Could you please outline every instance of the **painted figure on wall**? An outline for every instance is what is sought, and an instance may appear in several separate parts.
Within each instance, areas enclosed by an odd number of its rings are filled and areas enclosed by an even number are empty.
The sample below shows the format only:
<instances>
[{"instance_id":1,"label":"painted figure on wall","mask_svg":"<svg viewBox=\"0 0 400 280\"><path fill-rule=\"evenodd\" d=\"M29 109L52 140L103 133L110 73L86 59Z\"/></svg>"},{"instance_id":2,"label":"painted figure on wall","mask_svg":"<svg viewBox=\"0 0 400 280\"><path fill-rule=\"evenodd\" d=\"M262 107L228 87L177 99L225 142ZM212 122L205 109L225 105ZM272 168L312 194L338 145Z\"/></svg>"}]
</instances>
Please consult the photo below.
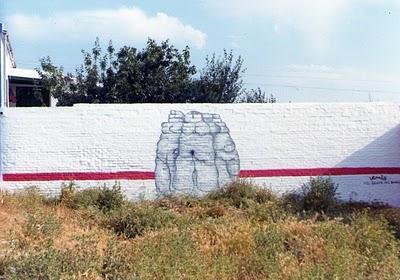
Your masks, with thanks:
<instances>
[{"instance_id":1,"label":"painted figure on wall","mask_svg":"<svg viewBox=\"0 0 400 280\"><path fill-rule=\"evenodd\" d=\"M220 187L230 182L239 176L240 166L239 156L234 143L230 135L229 130L218 114L211 114L192 111L185 114L179 111L170 111L168 122L162 123L162 131L157 146L155 177L156 187L159 192L165 194L181 193L199 195L204 194L218 187Z\"/></svg>"}]
</instances>

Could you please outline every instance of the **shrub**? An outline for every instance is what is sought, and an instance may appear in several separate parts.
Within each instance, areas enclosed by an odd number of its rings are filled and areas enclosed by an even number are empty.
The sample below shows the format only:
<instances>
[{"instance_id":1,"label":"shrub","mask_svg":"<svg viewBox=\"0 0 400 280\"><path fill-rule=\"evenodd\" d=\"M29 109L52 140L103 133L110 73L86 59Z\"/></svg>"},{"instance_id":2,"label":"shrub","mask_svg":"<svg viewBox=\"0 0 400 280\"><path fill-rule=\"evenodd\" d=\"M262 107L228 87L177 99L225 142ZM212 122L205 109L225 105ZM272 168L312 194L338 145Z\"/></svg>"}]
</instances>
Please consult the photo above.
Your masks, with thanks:
<instances>
[{"instance_id":1,"label":"shrub","mask_svg":"<svg viewBox=\"0 0 400 280\"><path fill-rule=\"evenodd\" d=\"M329 178L316 177L318 178L310 178L310 181L302 186L300 192L294 192L284 195L283 199L285 204L290 208L298 212L300 211L304 211L308 212L311 211L327 213L334 209L337 204L336 193L338 186Z\"/></svg>"},{"instance_id":2,"label":"shrub","mask_svg":"<svg viewBox=\"0 0 400 280\"><path fill-rule=\"evenodd\" d=\"M308 184L303 185L302 189L304 200L304 210L322 211L326 213L330 210L335 206L337 201L336 197L337 185L333 182L331 178L326 179L319 177L315 178L311 178Z\"/></svg>"},{"instance_id":3,"label":"shrub","mask_svg":"<svg viewBox=\"0 0 400 280\"><path fill-rule=\"evenodd\" d=\"M124 202L125 198L121 190L121 188L119 184L115 184L111 189L104 186L100 191L97 199L96 204L99 209L104 212L107 212L121 208Z\"/></svg>"},{"instance_id":4,"label":"shrub","mask_svg":"<svg viewBox=\"0 0 400 280\"><path fill-rule=\"evenodd\" d=\"M79 191L76 190L76 186L74 184L70 184L63 187L61 192L60 201L65 205L70 208L75 209L85 209L93 207L105 213L121 208L125 200L125 198L122 192L119 184L113 185L111 189L104 186L101 188L92 188L86 189Z\"/></svg>"},{"instance_id":5,"label":"shrub","mask_svg":"<svg viewBox=\"0 0 400 280\"><path fill-rule=\"evenodd\" d=\"M162 228L172 224L176 219L176 215L172 212L155 207L147 204L141 205L134 205L130 207L123 208L118 211L113 212L109 217L107 217L104 223L107 228L113 229L116 234L125 236L127 238L133 238L142 235L145 231L150 230L154 230Z\"/></svg>"},{"instance_id":6,"label":"shrub","mask_svg":"<svg viewBox=\"0 0 400 280\"><path fill-rule=\"evenodd\" d=\"M213 192L208 195L208 198L214 200L221 200L222 202L226 202L231 205L238 208L249 208L252 204L257 203L259 204L278 199L270 190L261 189L250 182L245 180L239 180L233 182L225 187L220 188Z\"/></svg>"}]
</instances>

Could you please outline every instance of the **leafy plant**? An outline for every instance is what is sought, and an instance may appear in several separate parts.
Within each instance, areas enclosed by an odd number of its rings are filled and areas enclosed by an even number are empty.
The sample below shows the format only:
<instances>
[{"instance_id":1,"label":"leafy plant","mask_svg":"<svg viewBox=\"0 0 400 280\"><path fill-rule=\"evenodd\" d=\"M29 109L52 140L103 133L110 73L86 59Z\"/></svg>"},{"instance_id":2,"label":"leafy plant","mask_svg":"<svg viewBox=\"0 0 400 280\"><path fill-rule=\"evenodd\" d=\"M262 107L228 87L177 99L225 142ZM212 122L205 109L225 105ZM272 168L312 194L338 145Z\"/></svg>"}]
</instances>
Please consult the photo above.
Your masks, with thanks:
<instances>
[{"instance_id":1,"label":"leafy plant","mask_svg":"<svg viewBox=\"0 0 400 280\"><path fill-rule=\"evenodd\" d=\"M53 243L48 240L37 247L29 248L24 248L23 252L13 251L5 260L4 267L4 274L6 279L14 280L21 280L42 279L46 280L57 279L96 279L97 274L98 258L93 241L88 242L86 237L78 238L77 243L74 248L63 250L56 248Z\"/></svg>"},{"instance_id":2,"label":"leafy plant","mask_svg":"<svg viewBox=\"0 0 400 280\"><path fill-rule=\"evenodd\" d=\"M310 181L302 186L299 192L294 192L284 195L284 200L287 206L293 210L298 212L303 211L310 211L328 213L336 207L338 202L336 197L338 185L333 182L331 178L326 178L318 177L316 178L310 178Z\"/></svg>"},{"instance_id":3,"label":"leafy plant","mask_svg":"<svg viewBox=\"0 0 400 280\"><path fill-rule=\"evenodd\" d=\"M22 231L24 236L34 238L50 238L55 235L59 233L61 229L61 224L59 220L53 212L47 211L38 211L34 213L28 213L26 216L26 220L22 227Z\"/></svg>"},{"instance_id":4,"label":"leafy plant","mask_svg":"<svg viewBox=\"0 0 400 280\"><path fill-rule=\"evenodd\" d=\"M121 190L121 186L116 183L111 188L104 186L100 188L90 188L81 190L77 190L74 184L70 184L63 187L61 192L60 201L68 207L75 209L81 209L94 208L99 210L105 213L121 208L125 201L125 197Z\"/></svg>"},{"instance_id":5,"label":"leafy plant","mask_svg":"<svg viewBox=\"0 0 400 280\"><path fill-rule=\"evenodd\" d=\"M171 212L167 210L163 210L150 205L143 204L145 205L137 205L126 208L121 209L118 211L113 212L111 216L107 218L105 222L105 226L114 230L118 235L122 235L128 238L133 238L142 235L145 231L152 230L156 230L170 225L176 220L176 216Z\"/></svg>"},{"instance_id":6,"label":"leafy plant","mask_svg":"<svg viewBox=\"0 0 400 280\"><path fill-rule=\"evenodd\" d=\"M276 196L269 190L259 188L250 182L245 180L237 180L226 186L216 190L208 195L208 198L214 200L221 200L235 207L240 208L246 208L250 207L253 203L265 203L269 201L276 200Z\"/></svg>"},{"instance_id":7,"label":"leafy plant","mask_svg":"<svg viewBox=\"0 0 400 280\"><path fill-rule=\"evenodd\" d=\"M97 207L103 212L109 212L113 210L116 210L121 208L124 202L125 198L121 190L121 186L118 184L114 184L111 189L104 186L104 187L100 189L96 202Z\"/></svg>"},{"instance_id":8,"label":"leafy plant","mask_svg":"<svg viewBox=\"0 0 400 280\"><path fill-rule=\"evenodd\" d=\"M138 279L135 276L135 266L133 262L134 257L132 247L120 242L115 238L113 236L107 243L102 261L101 272L103 279L111 280L124 279Z\"/></svg>"},{"instance_id":9,"label":"leafy plant","mask_svg":"<svg viewBox=\"0 0 400 280\"><path fill-rule=\"evenodd\" d=\"M311 178L309 183L303 185L302 190L304 205L304 210L322 211L326 213L334 207L337 203L336 194L338 186L333 182L331 178L325 178L327 179L319 177L315 178Z\"/></svg>"}]
</instances>

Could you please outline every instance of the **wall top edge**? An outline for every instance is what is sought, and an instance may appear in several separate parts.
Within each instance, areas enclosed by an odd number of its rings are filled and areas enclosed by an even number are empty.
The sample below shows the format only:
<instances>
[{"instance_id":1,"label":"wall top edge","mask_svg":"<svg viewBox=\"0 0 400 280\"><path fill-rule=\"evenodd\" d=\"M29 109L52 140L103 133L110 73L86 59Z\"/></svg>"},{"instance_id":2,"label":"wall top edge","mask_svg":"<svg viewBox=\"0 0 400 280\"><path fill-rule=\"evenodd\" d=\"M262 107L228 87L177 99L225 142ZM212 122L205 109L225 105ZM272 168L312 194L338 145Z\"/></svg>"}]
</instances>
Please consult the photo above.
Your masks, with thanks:
<instances>
[{"instance_id":1,"label":"wall top edge","mask_svg":"<svg viewBox=\"0 0 400 280\"><path fill-rule=\"evenodd\" d=\"M391 102L386 101L382 102L304 102L282 103L117 103L119 104L113 103L101 104L79 103L72 106L73 107L92 107L115 106L169 106L173 105L180 106L194 106L192 107L201 106L222 106L226 107L233 106L294 106L298 105L305 106L326 106L349 105L382 105L386 104L395 105L400 105L400 102Z\"/></svg>"},{"instance_id":2,"label":"wall top edge","mask_svg":"<svg viewBox=\"0 0 400 280\"><path fill-rule=\"evenodd\" d=\"M162 109L167 109L198 110L212 108L224 110L237 109L241 109L246 110L246 108L253 109L259 108L272 109L286 109L305 108L316 109L321 108L325 109L356 108L391 108L391 110L400 110L400 102L356 102L350 103L275 103L274 104L268 103L224 103L226 104L218 103L144 103L122 104L89 104L83 103L68 107L12 107L6 108L7 111L16 112L21 112L25 111L34 112L57 111L69 111L82 110L82 109L91 111L94 110L112 110L153 109L157 108Z\"/></svg>"}]
</instances>

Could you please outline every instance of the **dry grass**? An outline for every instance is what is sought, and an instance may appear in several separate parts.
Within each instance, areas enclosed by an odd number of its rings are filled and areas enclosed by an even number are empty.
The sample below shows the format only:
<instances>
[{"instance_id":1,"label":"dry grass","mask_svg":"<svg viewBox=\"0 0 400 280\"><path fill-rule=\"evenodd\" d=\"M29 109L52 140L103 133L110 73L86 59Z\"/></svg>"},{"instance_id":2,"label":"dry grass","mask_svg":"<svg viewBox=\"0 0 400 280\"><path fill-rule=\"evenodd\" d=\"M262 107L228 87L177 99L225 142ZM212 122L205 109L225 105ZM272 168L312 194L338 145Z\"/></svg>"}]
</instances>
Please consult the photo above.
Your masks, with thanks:
<instances>
[{"instance_id":1,"label":"dry grass","mask_svg":"<svg viewBox=\"0 0 400 280\"><path fill-rule=\"evenodd\" d=\"M31 189L18 194L0 194L0 273L8 279L400 279L399 241L396 236L400 210L381 205L353 204L335 205L330 216L317 212L300 215L289 210L297 207L287 207L289 203L247 183L239 183L201 199L186 197L165 198L152 202L132 203L125 200L120 204L120 194L107 192L100 203L96 197L101 190L94 190L95 196L88 191L83 194L70 189L67 197L50 201ZM103 205L115 205L114 209L104 208Z\"/></svg>"}]
</instances>

